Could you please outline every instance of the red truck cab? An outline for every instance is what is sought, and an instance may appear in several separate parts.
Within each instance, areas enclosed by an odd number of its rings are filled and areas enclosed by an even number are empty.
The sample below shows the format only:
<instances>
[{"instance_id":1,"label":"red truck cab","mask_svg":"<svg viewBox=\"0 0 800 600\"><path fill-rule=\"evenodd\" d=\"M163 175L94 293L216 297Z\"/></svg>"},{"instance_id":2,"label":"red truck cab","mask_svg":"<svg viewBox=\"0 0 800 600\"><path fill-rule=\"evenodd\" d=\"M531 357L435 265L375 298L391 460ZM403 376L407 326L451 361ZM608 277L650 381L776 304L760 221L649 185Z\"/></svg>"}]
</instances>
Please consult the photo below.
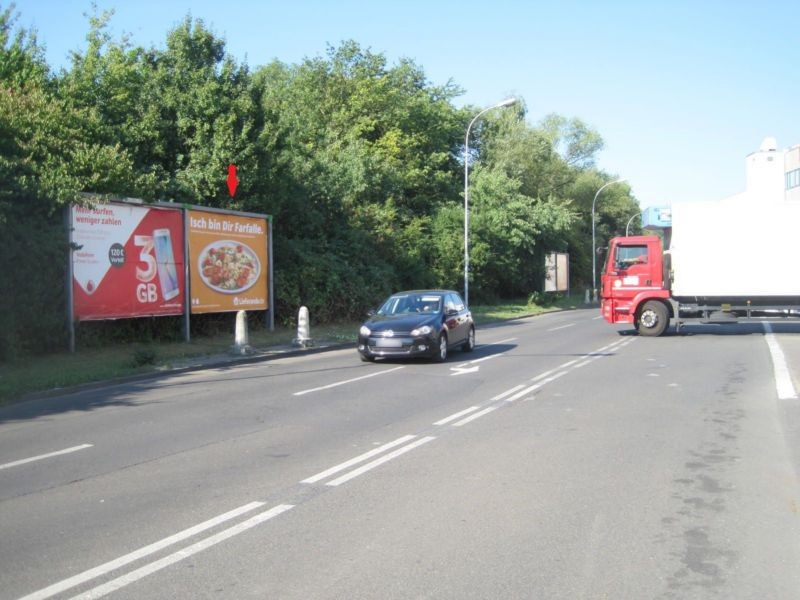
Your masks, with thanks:
<instances>
[{"instance_id":1,"label":"red truck cab","mask_svg":"<svg viewBox=\"0 0 800 600\"><path fill-rule=\"evenodd\" d=\"M665 273L661 238L657 236L614 237L610 243L604 269L601 275L601 306L603 317L610 323L634 323L641 334L660 335L669 322L670 312L668 300L670 293L665 281L668 277Z\"/></svg>"}]
</instances>

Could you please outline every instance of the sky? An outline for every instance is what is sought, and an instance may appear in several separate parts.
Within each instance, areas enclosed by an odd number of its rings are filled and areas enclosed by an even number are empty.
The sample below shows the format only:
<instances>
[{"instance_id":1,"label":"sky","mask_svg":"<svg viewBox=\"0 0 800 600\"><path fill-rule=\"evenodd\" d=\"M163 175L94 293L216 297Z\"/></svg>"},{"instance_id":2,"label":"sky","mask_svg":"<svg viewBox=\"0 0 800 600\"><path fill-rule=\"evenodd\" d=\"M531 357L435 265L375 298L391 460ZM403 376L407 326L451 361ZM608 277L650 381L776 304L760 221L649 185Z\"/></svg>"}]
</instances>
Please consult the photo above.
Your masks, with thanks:
<instances>
[{"instance_id":1,"label":"sky","mask_svg":"<svg viewBox=\"0 0 800 600\"><path fill-rule=\"evenodd\" d=\"M549 113L579 118L600 133L605 143L596 165L613 177L625 178L642 208L677 202L720 199L745 190L745 156L757 150L766 136L777 138L779 150L800 144L800 55L798 51L800 4L797 0L635 0L497 0L482 2L470 0L219 0L95 0L99 10L114 10L109 30L115 39L126 33L137 46L164 48L168 32L190 15L200 20L225 42L231 56L253 69L277 60L290 65L325 54L328 47L350 39L387 58L390 65L402 58L413 59L434 86L452 81L465 91L453 104L485 108L513 95L524 100L532 126ZM35 29L52 68L69 67L69 52L84 49L92 3L88 0L16 0L17 26Z\"/></svg>"}]
</instances>

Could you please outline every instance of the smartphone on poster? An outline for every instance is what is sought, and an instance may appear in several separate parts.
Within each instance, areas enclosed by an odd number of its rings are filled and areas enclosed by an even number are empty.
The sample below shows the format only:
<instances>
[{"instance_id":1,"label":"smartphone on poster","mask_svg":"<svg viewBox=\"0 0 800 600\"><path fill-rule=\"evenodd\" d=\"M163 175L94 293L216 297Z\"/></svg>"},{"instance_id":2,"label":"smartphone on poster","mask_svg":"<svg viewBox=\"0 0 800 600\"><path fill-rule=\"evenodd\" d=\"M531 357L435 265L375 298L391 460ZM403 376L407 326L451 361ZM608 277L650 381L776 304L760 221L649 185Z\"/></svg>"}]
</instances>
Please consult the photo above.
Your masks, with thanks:
<instances>
[{"instance_id":1,"label":"smartphone on poster","mask_svg":"<svg viewBox=\"0 0 800 600\"><path fill-rule=\"evenodd\" d=\"M153 235L158 272L163 298L165 301L176 297L180 292L178 276L174 256L171 238L171 234L169 229L155 229Z\"/></svg>"}]
</instances>

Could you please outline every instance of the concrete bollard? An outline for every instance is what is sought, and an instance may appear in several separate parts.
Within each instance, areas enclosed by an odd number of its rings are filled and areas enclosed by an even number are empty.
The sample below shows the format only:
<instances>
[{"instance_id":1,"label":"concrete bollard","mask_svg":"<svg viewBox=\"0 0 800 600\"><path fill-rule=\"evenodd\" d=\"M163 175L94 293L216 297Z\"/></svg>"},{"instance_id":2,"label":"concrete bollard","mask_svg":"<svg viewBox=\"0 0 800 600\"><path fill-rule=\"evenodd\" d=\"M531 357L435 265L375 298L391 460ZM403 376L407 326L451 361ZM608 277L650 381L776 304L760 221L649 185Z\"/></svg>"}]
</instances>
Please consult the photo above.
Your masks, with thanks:
<instances>
[{"instance_id":1,"label":"concrete bollard","mask_svg":"<svg viewBox=\"0 0 800 600\"><path fill-rule=\"evenodd\" d=\"M586 289L585 294L585 304L591 304L590 291L589 289Z\"/></svg>"},{"instance_id":2,"label":"concrete bollard","mask_svg":"<svg viewBox=\"0 0 800 600\"><path fill-rule=\"evenodd\" d=\"M249 345L249 339L246 310L241 310L236 313L235 336L234 344L231 348L231 354L238 355L248 355L253 353L252 349Z\"/></svg>"},{"instance_id":3,"label":"concrete bollard","mask_svg":"<svg viewBox=\"0 0 800 600\"><path fill-rule=\"evenodd\" d=\"M310 335L310 325L309 312L307 307L303 306L299 309L298 318L297 338L293 341L293 345L304 348L313 346L313 341Z\"/></svg>"}]
</instances>

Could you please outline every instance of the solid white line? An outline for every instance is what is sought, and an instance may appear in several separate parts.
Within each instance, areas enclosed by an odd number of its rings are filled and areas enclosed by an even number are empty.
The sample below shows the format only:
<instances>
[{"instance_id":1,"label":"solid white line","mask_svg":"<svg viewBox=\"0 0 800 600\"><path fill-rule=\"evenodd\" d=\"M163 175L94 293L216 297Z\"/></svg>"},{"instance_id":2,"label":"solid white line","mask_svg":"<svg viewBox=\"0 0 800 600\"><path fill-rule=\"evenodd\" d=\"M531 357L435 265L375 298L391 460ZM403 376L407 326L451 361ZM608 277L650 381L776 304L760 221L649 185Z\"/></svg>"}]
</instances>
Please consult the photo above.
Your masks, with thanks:
<instances>
[{"instance_id":1,"label":"solid white line","mask_svg":"<svg viewBox=\"0 0 800 600\"><path fill-rule=\"evenodd\" d=\"M374 449L354 458L301 481L301 483L314 483L334 474L366 460L389 449L402 444L415 438L415 435L407 435Z\"/></svg>"},{"instance_id":2,"label":"solid white line","mask_svg":"<svg viewBox=\"0 0 800 600\"><path fill-rule=\"evenodd\" d=\"M575 326L575 323L571 323L569 324L553 328L546 330L549 332L555 331Z\"/></svg>"},{"instance_id":3,"label":"solid white line","mask_svg":"<svg viewBox=\"0 0 800 600\"><path fill-rule=\"evenodd\" d=\"M500 354L495 354L484 357L470 361L470 362L466 364L474 364L482 362L499 357L504 355L504 353L498 353Z\"/></svg>"},{"instance_id":4,"label":"solid white line","mask_svg":"<svg viewBox=\"0 0 800 600\"><path fill-rule=\"evenodd\" d=\"M71 600L93 600L104 596L119 589L213 546L273 518L293 508L295 505L278 505L247 520L154 562L144 566L118 578L76 596Z\"/></svg>"},{"instance_id":5,"label":"solid white line","mask_svg":"<svg viewBox=\"0 0 800 600\"><path fill-rule=\"evenodd\" d=\"M395 368L373 373L363 376L343 381L338 382L323 386L293 393L294 396L299 396L318 391L320 391L336 387L369 378L393 372L404 368L402 365Z\"/></svg>"},{"instance_id":6,"label":"solid white line","mask_svg":"<svg viewBox=\"0 0 800 600\"><path fill-rule=\"evenodd\" d=\"M506 339L495 342L485 344L481 344L481 346L488 346L497 345L517 340L517 338L515 337L514 337Z\"/></svg>"},{"instance_id":7,"label":"solid white line","mask_svg":"<svg viewBox=\"0 0 800 600\"><path fill-rule=\"evenodd\" d=\"M448 423L454 420L456 420L465 415L475 411L479 409L479 407L473 406L464 410L449 416L434 423L433 424L437 426L443 425Z\"/></svg>"},{"instance_id":8,"label":"solid white line","mask_svg":"<svg viewBox=\"0 0 800 600\"><path fill-rule=\"evenodd\" d=\"M43 589L23 597L19 600L43 600L80 584L94 579L174 544L243 514L264 506L265 502L253 502L218 516L159 541L79 574L51 585Z\"/></svg>"},{"instance_id":9,"label":"solid white line","mask_svg":"<svg viewBox=\"0 0 800 600\"><path fill-rule=\"evenodd\" d=\"M460 427L485 415L497 409L499 406L490 406L464 419L453 424L453 427Z\"/></svg>"},{"instance_id":10,"label":"solid white line","mask_svg":"<svg viewBox=\"0 0 800 600\"><path fill-rule=\"evenodd\" d=\"M787 366L784 354L775 336L769 323L765 322L763 324L766 340L772 357L774 376L779 400L797 399L798 397L792 381L791 375Z\"/></svg>"},{"instance_id":11,"label":"solid white line","mask_svg":"<svg viewBox=\"0 0 800 600\"><path fill-rule=\"evenodd\" d=\"M328 486L337 486L365 473L393 459L398 457L415 448L433 440L437 438L432 436L429 436L419 439L412 443L398 449L348 473L326 484Z\"/></svg>"},{"instance_id":12,"label":"solid white line","mask_svg":"<svg viewBox=\"0 0 800 600\"><path fill-rule=\"evenodd\" d=\"M0 465L0 470L13 467L48 458L75 452L84 449L93 447L93 444L84 444L77 446L37 456L16 461Z\"/></svg>"}]
</instances>

